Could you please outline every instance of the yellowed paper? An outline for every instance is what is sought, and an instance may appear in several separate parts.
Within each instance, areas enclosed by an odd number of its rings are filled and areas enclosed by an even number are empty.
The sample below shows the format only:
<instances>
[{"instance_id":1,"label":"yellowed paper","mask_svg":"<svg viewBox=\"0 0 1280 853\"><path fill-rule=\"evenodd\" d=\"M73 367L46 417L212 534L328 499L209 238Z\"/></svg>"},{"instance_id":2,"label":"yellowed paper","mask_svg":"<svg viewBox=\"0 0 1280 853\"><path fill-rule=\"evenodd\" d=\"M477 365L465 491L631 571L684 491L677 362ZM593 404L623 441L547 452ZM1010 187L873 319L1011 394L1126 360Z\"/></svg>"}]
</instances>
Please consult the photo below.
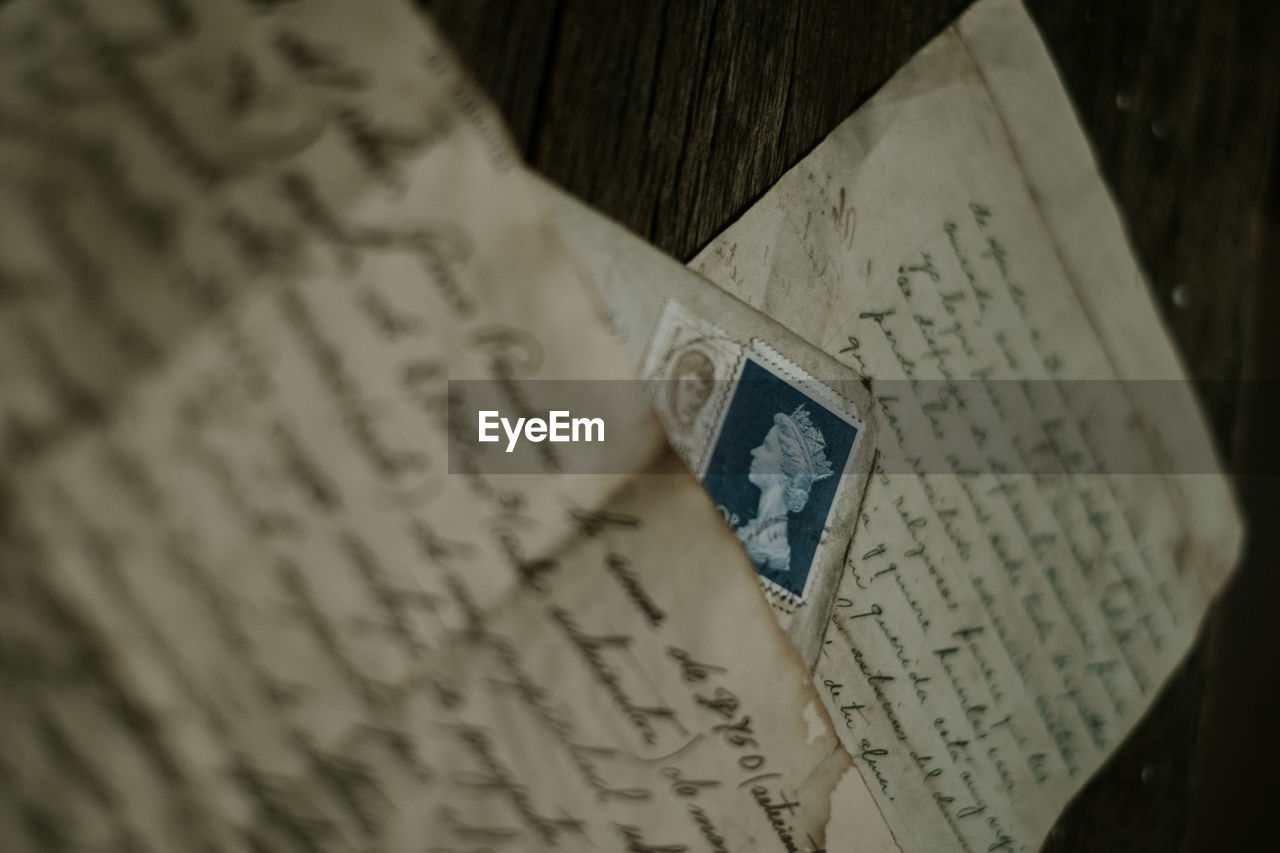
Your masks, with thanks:
<instances>
[{"instance_id":1,"label":"yellowed paper","mask_svg":"<svg viewBox=\"0 0 1280 853\"><path fill-rule=\"evenodd\" d=\"M1182 384L1117 381L1184 378L1035 27L1015 0L984 0L935 40L690 264L698 271L872 379L880 410L880 471L872 480L815 677L840 734L904 850L1034 850L1061 808L1129 730L1191 643L1206 605L1239 554L1240 523L1195 402ZM1095 404L1090 394L1120 388L1125 406Z\"/></svg>"},{"instance_id":2,"label":"yellowed paper","mask_svg":"<svg viewBox=\"0 0 1280 853\"><path fill-rule=\"evenodd\" d=\"M8 4L0 16L0 216L7 303L0 307L4 461L0 677L10 717L0 729L0 846L5 849L302 850L891 850L896 846L819 701L806 668L773 619L739 544L694 480L673 461L648 406L605 413L628 431L608 476L573 473L548 456L543 474L485 477L449 456L448 379L623 378L632 372L536 204L498 124L437 37L405 5L312 0L288 4L75 2Z\"/></svg>"}]
</instances>

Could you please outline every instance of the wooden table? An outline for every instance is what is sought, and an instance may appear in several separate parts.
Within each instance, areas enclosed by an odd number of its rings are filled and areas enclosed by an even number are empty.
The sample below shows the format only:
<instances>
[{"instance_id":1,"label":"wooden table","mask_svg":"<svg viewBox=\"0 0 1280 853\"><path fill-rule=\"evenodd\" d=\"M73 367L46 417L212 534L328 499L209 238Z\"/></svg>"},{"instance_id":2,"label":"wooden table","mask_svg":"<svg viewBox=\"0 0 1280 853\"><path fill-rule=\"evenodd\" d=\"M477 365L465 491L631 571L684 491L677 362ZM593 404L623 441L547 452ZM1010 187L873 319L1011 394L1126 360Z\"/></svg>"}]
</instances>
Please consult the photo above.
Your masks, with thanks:
<instances>
[{"instance_id":1,"label":"wooden table","mask_svg":"<svg viewBox=\"0 0 1280 853\"><path fill-rule=\"evenodd\" d=\"M733 220L968 4L959 0L690 0L434 0L424 3L503 111L526 158L539 170L676 257L686 259ZM1195 378L1203 381L1206 404L1223 451L1249 466L1268 453L1275 395L1239 392L1246 365L1280 379L1271 323L1280 319L1280 252L1272 252L1271 282L1260 287L1250 231L1280 105L1280 4L1271 0L1026 0L1055 58L1131 230L1162 310ZM1271 811L1280 811L1280 785L1269 778L1280 757L1273 718L1280 719L1280 620L1270 615L1280 602L1276 571L1276 478L1253 478L1244 490L1255 538L1250 558L1212 617L1202 639L1132 736L1068 808L1045 846L1045 850L1239 850L1269 847ZM1245 328L1264 330L1255 349L1247 352Z\"/></svg>"}]
</instances>

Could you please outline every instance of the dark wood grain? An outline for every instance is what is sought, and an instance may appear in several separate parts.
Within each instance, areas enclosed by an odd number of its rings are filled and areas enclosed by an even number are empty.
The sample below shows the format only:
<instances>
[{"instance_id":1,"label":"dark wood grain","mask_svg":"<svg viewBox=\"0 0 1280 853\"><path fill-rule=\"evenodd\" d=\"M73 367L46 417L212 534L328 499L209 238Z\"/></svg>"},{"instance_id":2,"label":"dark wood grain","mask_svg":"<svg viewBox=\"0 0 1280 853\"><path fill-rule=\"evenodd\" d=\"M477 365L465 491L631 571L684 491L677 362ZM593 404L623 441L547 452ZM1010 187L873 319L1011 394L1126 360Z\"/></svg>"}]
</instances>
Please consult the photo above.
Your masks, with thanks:
<instances>
[{"instance_id":1,"label":"dark wood grain","mask_svg":"<svg viewBox=\"0 0 1280 853\"><path fill-rule=\"evenodd\" d=\"M544 20L530 24L525 3L514 0L439 0L428 5L474 71L505 111L526 157L542 172L677 257L687 259L744 210L967 4L962 0L922 0L908 4L872 0L844 3L748 2L603 2L538 0L528 5L545 7ZM513 70L512 46L529 56L550 55L551 66ZM527 119L530 93L536 87L540 116ZM521 38L511 33L527 26ZM558 22L549 32L545 20Z\"/></svg>"},{"instance_id":2,"label":"dark wood grain","mask_svg":"<svg viewBox=\"0 0 1280 853\"><path fill-rule=\"evenodd\" d=\"M1043 31L1121 207L1168 322L1194 376L1204 379L1235 379L1242 370L1241 330L1255 272L1250 240L1252 214L1267 165L1267 148L1280 94L1280 4L1247 0L1178 0L1171 2L1090 3L1029 0L1029 6ZM1235 407L1231 383L1206 384L1210 414L1228 452Z\"/></svg>"},{"instance_id":3,"label":"dark wood grain","mask_svg":"<svg viewBox=\"0 0 1280 853\"><path fill-rule=\"evenodd\" d=\"M534 167L675 256L685 260L734 219L968 4L961 0L858 0L808 3L797 0L673 0L646 2L571 0L434 0L425 3L507 117L518 143ZM1129 227L1160 307L1195 378L1235 380L1246 366L1243 329L1249 321L1270 330L1280 318L1280 304L1257 287L1250 228L1280 102L1280 3L1241 0L1026 0L1049 45ZM1210 624L1208 644L1199 644L1130 738L1064 812L1045 850L1240 850L1271 836L1267 775L1234 769L1252 755L1260 766L1280 758L1263 728L1280 678L1278 620L1259 615L1258 595L1276 590L1275 550L1264 536ZM1240 405L1231 381L1204 384L1208 410L1223 452L1231 456L1234 435L1270 436L1265 406ZM1244 492L1250 517L1267 527L1280 505L1267 483Z\"/></svg>"}]
</instances>

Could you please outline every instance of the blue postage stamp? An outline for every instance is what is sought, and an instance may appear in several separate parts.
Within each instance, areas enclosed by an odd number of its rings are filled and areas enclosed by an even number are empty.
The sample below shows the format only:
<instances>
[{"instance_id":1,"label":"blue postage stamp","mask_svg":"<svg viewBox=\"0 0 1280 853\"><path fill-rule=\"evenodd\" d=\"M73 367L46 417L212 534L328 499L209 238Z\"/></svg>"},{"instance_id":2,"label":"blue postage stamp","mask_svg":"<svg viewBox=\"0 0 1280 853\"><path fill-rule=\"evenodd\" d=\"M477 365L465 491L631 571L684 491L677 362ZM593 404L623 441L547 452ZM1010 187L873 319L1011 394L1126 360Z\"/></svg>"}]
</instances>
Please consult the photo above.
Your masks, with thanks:
<instances>
[{"instance_id":1,"label":"blue postage stamp","mask_svg":"<svg viewBox=\"0 0 1280 853\"><path fill-rule=\"evenodd\" d=\"M650 382L651 397L673 447L697 475L741 543L773 605L791 614L817 596L819 606L834 594L872 454L861 406L831 383L819 382L760 338L736 339L672 300L662 314L642 372Z\"/></svg>"},{"instance_id":2,"label":"blue postage stamp","mask_svg":"<svg viewBox=\"0 0 1280 853\"><path fill-rule=\"evenodd\" d=\"M768 367L765 360L749 350L745 355L702 476L705 487L738 536L761 577L794 601L804 601L812 568L840 483L840 476L848 464L860 430L848 415L829 408L805 381L790 381Z\"/></svg>"}]
</instances>

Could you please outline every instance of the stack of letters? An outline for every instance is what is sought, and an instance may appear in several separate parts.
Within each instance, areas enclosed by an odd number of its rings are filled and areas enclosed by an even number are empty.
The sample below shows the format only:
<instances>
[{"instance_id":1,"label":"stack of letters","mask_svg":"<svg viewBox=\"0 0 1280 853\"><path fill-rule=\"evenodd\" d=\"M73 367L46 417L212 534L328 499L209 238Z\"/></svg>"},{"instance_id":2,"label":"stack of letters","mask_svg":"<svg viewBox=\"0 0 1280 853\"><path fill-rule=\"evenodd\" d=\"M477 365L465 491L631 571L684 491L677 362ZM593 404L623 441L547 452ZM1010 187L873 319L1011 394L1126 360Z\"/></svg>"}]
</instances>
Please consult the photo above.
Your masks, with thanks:
<instances>
[{"instance_id":1,"label":"stack of letters","mask_svg":"<svg viewBox=\"0 0 1280 853\"><path fill-rule=\"evenodd\" d=\"M1061 809L1134 724L1185 652L1240 547L1241 524L1200 414L1049 57L1017 0L983 0L940 35L686 268L523 168L497 115L429 23L400 0L244 2L17 0L0 11L0 697L0 850L234 851L1034 851Z\"/></svg>"}]
</instances>

